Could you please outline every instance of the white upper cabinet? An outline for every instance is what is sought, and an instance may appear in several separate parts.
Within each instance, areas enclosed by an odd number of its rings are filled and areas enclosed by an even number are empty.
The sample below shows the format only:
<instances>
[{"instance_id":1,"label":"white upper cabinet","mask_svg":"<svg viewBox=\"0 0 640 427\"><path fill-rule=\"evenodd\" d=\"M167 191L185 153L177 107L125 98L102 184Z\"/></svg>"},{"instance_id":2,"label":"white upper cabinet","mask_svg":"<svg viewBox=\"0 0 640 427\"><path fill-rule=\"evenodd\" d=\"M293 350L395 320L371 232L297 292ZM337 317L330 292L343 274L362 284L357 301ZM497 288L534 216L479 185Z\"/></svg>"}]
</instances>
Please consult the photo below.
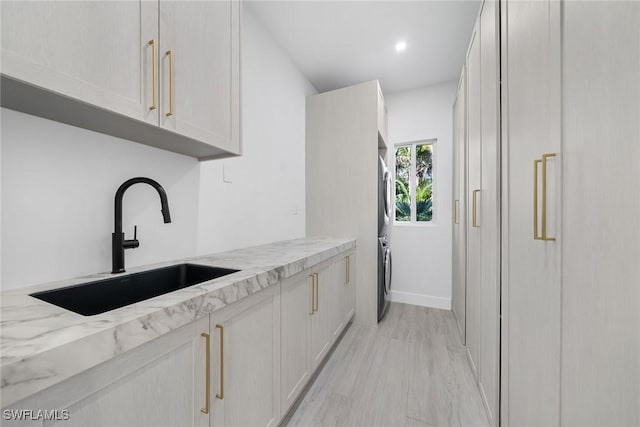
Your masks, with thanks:
<instances>
[{"instance_id":1,"label":"white upper cabinet","mask_svg":"<svg viewBox=\"0 0 640 427\"><path fill-rule=\"evenodd\" d=\"M151 110L152 96L152 46L147 42L157 40L158 4L150 1L93 2L71 1L67 2L37 1L2 1L2 74L9 77L127 116L157 124L157 111Z\"/></svg>"},{"instance_id":2,"label":"white upper cabinet","mask_svg":"<svg viewBox=\"0 0 640 427\"><path fill-rule=\"evenodd\" d=\"M139 1L3 1L1 5L2 25L2 106L27 113L202 159L240 155L240 45L241 3L237 0L215 1Z\"/></svg>"},{"instance_id":3,"label":"white upper cabinet","mask_svg":"<svg viewBox=\"0 0 640 427\"><path fill-rule=\"evenodd\" d=\"M160 124L163 128L237 153L239 149L239 35L240 5L238 1L226 0L222 1L160 1L160 66L161 82L160 91L162 97Z\"/></svg>"},{"instance_id":4,"label":"white upper cabinet","mask_svg":"<svg viewBox=\"0 0 640 427\"><path fill-rule=\"evenodd\" d=\"M378 122L379 142L379 147L386 148L388 144L388 114L383 95L380 87L378 84L377 118Z\"/></svg>"}]
</instances>

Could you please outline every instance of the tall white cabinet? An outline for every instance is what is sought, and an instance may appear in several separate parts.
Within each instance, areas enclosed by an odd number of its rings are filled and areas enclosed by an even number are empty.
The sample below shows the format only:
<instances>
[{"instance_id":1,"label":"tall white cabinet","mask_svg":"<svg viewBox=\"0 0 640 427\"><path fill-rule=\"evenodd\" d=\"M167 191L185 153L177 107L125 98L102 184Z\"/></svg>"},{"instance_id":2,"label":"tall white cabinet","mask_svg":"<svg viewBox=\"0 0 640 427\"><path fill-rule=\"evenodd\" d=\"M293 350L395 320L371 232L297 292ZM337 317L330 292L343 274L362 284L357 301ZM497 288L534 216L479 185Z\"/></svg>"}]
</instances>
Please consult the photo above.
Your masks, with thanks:
<instances>
[{"instance_id":1,"label":"tall white cabinet","mask_svg":"<svg viewBox=\"0 0 640 427\"><path fill-rule=\"evenodd\" d=\"M640 2L489 1L483 3L470 45L454 109L454 202L464 200L468 206L454 212L453 309L492 425L596 426L640 425L640 245L640 197L636 187L640 184L640 79Z\"/></svg>"},{"instance_id":2,"label":"tall white cabinet","mask_svg":"<svg viewBox=\"0 0 640 427\"><path fill-rule=\"evenodd\" d=\"M503 39L503 74L503 133L508 147L503 159L507 167L503 230L506 258L503 262L503 305L506 309L503 349L503 419L510 424L579 425L640 425L640 314L640 229L636 223L640 213L640 200L637 189L640 178L637 165L640 155L640 83L640 5L636 2L548 2L508 2L502 16L503 27L508 29Z\"/></svg>"},{"instance_id":3,"label":"tall white cabinet","mask_svg":"<svg viewBox=\"0 0 640 427\"><path fill-rule=\"evenodd\" d=\"M503 3L502 21L506 29L502 37L503 105L504 169L503 280L503 388L508 409L505 419L509 425L558 425L560 410L560 383L561 273L560 184L561 117L560 112L560 67L561 3L553 1ZM557 157L543 157L550 154Z\"/></svg>"},{"instance_id":4,"label":"tall white cabinet","mask_svg":"<svg viewBox=\"0 0 640 427\"><path fill-rule=\"evenodd\" d=\"M499 353L500 345L499 304L500 274L500 167L499 100L499 2L486 0L482 5L471 38L454 108L454 157L453 280L452 305L457 324L466 347L468 359L479 388L490 423L497 426L499 422Z\"/></svg>"},{"instance_id":5,"label":"tall white cabinet","mask_svg":"<svg viewBox=\"0 0 640 427\"><path fill-rule=\"evenodd\" d=\"M492 425L499 425L499 365L500 331L499 319L500 301L500 202L501 195L500 174L500 163L501 143L499 129L499 59L499 3L495 1L485 1L480 13L480 85L481 89L480 106L480 121L481 143L480 156L481 184L476 203L477 218L476 222L479 227L481 244L480 257L480 288L478 304L480 308L479 322L480 328L478 371L478 383L487 412L488 417Z\"/></svg>"},{"instance_id":6,"label":"tall white cabinet","mask_svg":"<svg viewBox=\"0 0 640 427\"><path fill-rule=\"evenodd\" d=\"M467 96L467 117L466 121L467 133L466 149L467 153L467 188L466 199L467 213L466 270L466 338L467 352L476 380L478 379L478 364L480 357L480 327L481 259L482 244L481 239L479 204L481 196L481 146L482 142L481 127L480 54L480 27L476 25L468 53L466 62Z\"/></svg>"},{"instance_id":7,"label":"tall white cabinet","mask_svg":"<svg viewBox=\"0 0 640 427\"><path fill-rule=\"evenodd\" d=\"M640 425L640 262L640 190L640 167L640 3L566 2L563 9L562 68L562 150L558 164L562 169L561 193L562 197L562 253L561 392L561 425Z\"/></svg>"},{"instance_id":8,"label":"tall white cabinet","mask_svg":"<svg viewBox=\"0 0 640 427\"><path fill-rule=\"evenodd\" d=\"M466 124L466 85L465 72L463 68L458 87L453 110L453 196L453 228L452 232L453 240L452 248L453 252L452 267L452 311L462 339L463 345L466 341L466 205Z\"/></svg>"},{"instance_id":9,"label":"tall white cabinet","mask_svg":"<svg viewBox=\"0 0 640 427\"><path fill-rule=\"evenodd\" d=\"M305 165L306 207L306 236L351 236L357 238L356 254L358 263L353 265L356 288L356 322L371 325L377 324L378 207L378 155L386 150L386 112L378 82L376 80L307 97L306 104L306 161Z\"/></svg>"}]
</instances>

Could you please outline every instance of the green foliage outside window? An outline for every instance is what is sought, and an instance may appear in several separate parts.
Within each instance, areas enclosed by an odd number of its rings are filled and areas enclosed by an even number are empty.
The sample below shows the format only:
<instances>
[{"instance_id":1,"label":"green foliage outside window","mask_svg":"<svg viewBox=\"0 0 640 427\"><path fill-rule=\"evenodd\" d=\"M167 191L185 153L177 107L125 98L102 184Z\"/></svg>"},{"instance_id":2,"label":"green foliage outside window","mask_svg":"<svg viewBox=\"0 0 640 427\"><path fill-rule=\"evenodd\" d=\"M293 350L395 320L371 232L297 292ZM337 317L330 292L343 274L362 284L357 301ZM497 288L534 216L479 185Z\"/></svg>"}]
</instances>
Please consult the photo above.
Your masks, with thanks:
<instances>
[{"instance_id":1,"label":"green foliage outside window","mask_svg":"<svg viewBox=\"0 0 640 427\"><path fill-rule=\"evenodd\" d=\"M396 150L395 210L395 221L411 221L411 209L415 209L417 222L427 222L432 220L433 216L433 144L417 144L413 146L400 146ZM414 190L415 204L412 203L412 187ZM411 174L415 172L415 179L411 180ZM415 157L415 163L412 163L412 153Z\"/></svg>"}]
</instances>

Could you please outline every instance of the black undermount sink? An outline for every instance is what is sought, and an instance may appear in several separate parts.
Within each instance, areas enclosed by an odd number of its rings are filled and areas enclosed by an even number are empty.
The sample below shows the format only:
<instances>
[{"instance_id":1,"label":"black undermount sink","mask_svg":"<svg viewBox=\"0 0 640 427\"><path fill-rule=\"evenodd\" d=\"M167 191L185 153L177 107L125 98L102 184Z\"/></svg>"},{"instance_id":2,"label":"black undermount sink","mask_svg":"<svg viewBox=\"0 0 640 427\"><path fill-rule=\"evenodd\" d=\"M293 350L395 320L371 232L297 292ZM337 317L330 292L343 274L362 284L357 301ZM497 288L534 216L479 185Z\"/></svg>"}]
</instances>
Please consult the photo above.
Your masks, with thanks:
<instances>
[{"instance_id":1,"label":"black undermount sink","mask_svg":"<svg viewBox=\"0 0 640 427\"><path fill-rule=\"evenodd\" d=\"M240 271L231 269L190 264L180 264L172 266L105 279L89 283L70 286L31 294L31 296L82 315L88 316L102 313L194 285Z\"/></svg>"}]
</instances>

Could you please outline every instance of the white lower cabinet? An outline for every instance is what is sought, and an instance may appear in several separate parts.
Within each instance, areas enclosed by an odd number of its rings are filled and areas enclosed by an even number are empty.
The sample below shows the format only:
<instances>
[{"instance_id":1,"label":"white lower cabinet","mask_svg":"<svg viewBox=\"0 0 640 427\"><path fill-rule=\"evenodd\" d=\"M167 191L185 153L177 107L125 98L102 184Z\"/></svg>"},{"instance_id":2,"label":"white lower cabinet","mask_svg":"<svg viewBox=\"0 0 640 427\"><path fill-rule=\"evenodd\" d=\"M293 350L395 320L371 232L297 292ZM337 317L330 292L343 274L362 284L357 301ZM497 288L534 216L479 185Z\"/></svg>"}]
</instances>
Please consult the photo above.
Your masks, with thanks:
<instances>
[{"instance_id":1,"label":"white lower cabinet","mask_svg":"<svg viewBox=\"0 0 640 427\"><path fill-rule=\"evenodd\" d=\"M355 314L355 252L345 255L341 255L336 258L286 280L281 285L281 387L282 411L283 415L289 410L348 323Z\"/></svg>"},{"instance_id":2,"label":"white lower cabinet","mask_svg":"<svg viewBox=\"0 0 640 427\"><path fill-rule=\"evenodd\" d=\"M351 253L339 259L333 265L333 277L332 300L331 308L332 312L331 316L332 320L331 329L332 329L333 339L337 339L340 335L346 325L353 315L355 311L355 253Z\"/></svg>"},{"instance_id":3,"label":"white lower cabinet","mask_svg":"<svg viewBox=\"0 0 640 427\"><path fill-rule=\"evenodd\" d=\"M312 359L311 364L313 371L319 366L331 347L333 339L332 326L332 298L331 293L333 286L333 272L331 264L325 264L314 270L313 275L315 275L314 296L313 300L314 313L311 317L311 353Z\"/></svg>"},{"instance_id":4,"label":"white lower cabinet","mask_svg":"<svg viewBox=\"0 0 640 427\"><path fill-rule=\"evenodd\" d=\"M284 281L281 285L281 366L282 414L293 404L309 380L312 372L311 355L311 318L313 314L313 299L315 283L312 272L304 273Z\"/></svg>"},{"instance_id":5,"label":"white lower cabinet","mask_svg":"<svg viewBox=\"0 0 640 427\"><path fill-rule=\"evenodd\" d=\"M211 341L211 373L210 377L211 419L210 426L276 426L280 419L280 299L279 286L273 286L211 315L210 319Z\"/></svg>"},{"instance_id":6,"label":"white lower cabinet","mask_svg":"<svg viewBox=\"0 0 640 427\"><path fill-rule=\"evenodd\" d=\"M206 340L203 334L209 333L209 323L206 317L180 328L67 380L4 409L47 410L68 410L69 420L49 421L14 421L3 420L2 426L94 426L98 427L131 426L167 427L176 426L209 426L209 416L200 411L205 406Z\"/></svg>"},{"instance_id":7,"label":"white lower cabinet","mask_svg":"<svg viewBox=\"0 0 640 427\"><path fill-rule=\"evenodd\" d=\"M10 406L3 410L30 410L49 409L68 410L69 420L16 422L3 420L3 426L48 426L52 425L112 427L117 426L196 426L276 426L298 397L354 313L355 289L355 259L352 253L347 256L340 255L169 333ZM332 330L332 323L341 327Z\"/></svg>"}]
</instances>

